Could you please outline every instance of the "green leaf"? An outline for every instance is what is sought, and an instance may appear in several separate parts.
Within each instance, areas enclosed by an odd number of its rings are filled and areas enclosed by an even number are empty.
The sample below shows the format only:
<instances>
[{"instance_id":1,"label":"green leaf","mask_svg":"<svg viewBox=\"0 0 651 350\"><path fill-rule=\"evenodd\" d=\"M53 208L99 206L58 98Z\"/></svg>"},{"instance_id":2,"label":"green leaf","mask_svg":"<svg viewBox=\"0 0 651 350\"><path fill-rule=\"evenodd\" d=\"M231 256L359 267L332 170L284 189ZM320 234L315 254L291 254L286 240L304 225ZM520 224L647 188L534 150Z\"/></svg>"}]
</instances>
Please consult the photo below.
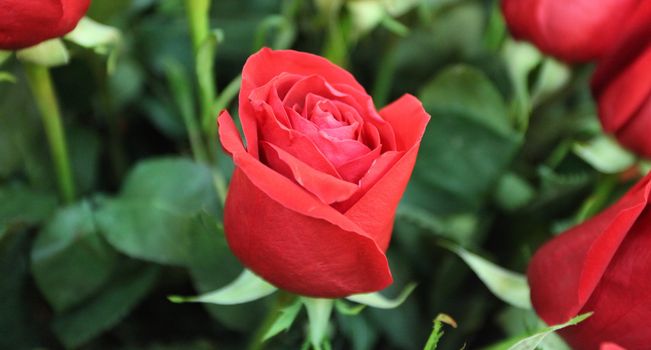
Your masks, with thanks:
<instances>
[{"instance_id":1,"label":"green leaf","mask_svg":"<svg viewBox=\"0 0 651 350\"><path fill-rule=\"evenodd\" d=\"M132 257L164 264L191 267L218 245L217 228L215 224L211 232L200 226L201 217L204 213L217 216L219 212L219 202L215 193L211 171L206 167L181 158L175 159L171 158L145 161L138 165L129 175L118 198L103 201L96 213L96 219L101 232L110 244L122 253Z\"/></svg>"},{"instance_id":2,"label":"green leaf","mask_svg":"<svg viewBox=\"0 0 651 350\"><path fill-rule=\"evenodd\" d=\"M0 226L4 225L8 227L15 225L35 225L49 217L56 208L57 204L57 199L55 194L39 192L28 188L22 185L12 185L14 186L0 187Z\"/></svg>"},{"instance_id":3,"label":"green leaf","mask_svg":"<svg viewBox=\"0 0 651 350\"><path fill-rule=\"evenodd\" d=\"M219 203L213 185L213 178L210 169L189 159L188 158L160 158L140 162L128 176L120 193L120 198L141 199L164 202L170 206L188 213L194 213L200 210L215 212L219 209Z\"/></svg>"},{"instance_id":4,"label":"green leaf","mask_svg":"<svg viewBox=\"0 0 651 350\"><path fill-rule=\"evenodd\" d=\"M210 303L222 305L235 305L250 302L267 296L275 292L277 288L270 284L247 269L245 269L238 278L228 285L215 291L195 297L169 296L169 300L176 303L189 302L193 302Z\"/></svg>"},{"instance_id":5,"label":"green leaf","mask_svg":"<svg viewBox=\"0 0 651 350\"><path fill-rule=\"evenodd\" d=\"M508 211L513 211L521 208L527 205L534 199L536 194L534 189L526 180L514 173L505 173L500 179L495 194L495 200L502 208Z\"/></svg>"},{"instance_id":6,"label":"green leaf","mask_svg":"<svg viewBox=\"0 0 651 350\"><path fill-rule=\"evenodd\" d=\"M147 293L153 287L158 275L158 268L153 266L143 266L131 262L118 269L114 275L114 279L110 281L100 294L69 311L56 317L53 323L53 329L60 340L68 348L77 348L116 324L128 314Z\"/></svg>"},{"instance_id":7,"label":"green leaf","mask_svg":"<svg viewBox=\"0 0 651 350\"><path fill-rule=\"evenodd\" d=\"M16 57L20 60L48 67L53 67L68 64L70 57L68 51L63 43L61 39L56 38L42 42L34 46L17 51Z\"/></svg>"},{"instance_id":8,"label":"green leaf","mask_svg":"<svg viewBox=\"0 0 651 350\"><path fill-rule=\"evenodd\" d=\"M530 290L525 276L509 271L498 266L493 263L458 246L444 242L443 246L456 254L463 259L493 294L503 301L511 305L525 309L531 309L530 294Z\"/></svg>"},{"instance_id":9,"label":"green leaf","mask_svg":"<svg viewBox=\"0 0 651 350\"><path fill-rule=\"evenodd\" d=\"M367 305L362 304L358 304L353 306L338 298L335 302L335 307L338 312L344 315L350 316L354 316L359 314L362 310L366 308Z\"/></svg>"},{"instance_id":10,"label":"green leaf","mask_svg":"<svg viewBox=\"0 0 651 350\"><path fill-rule=\"evenodd\" d=\"M237 259L230 251L223 233L223 228L214 215L202 214L196 224L196 230L204 230L207 234L209 239L198 247L194 249L193 256L189 270L194 286L199 294L207 293L222 287L235 279L241 272L243 268ZM259 314L265 311L265 300L260 301L237 305L224 306L205 303L201 305L216 319L223 325L231 329L243 332L252 332L260 321Z\"/></svg>"},{"instance_id":11,"label":"green leaf","mask_svg":"<svg viewBox=\"0 0 651 350\"><path fill-rule=\"evenodd\" d=\"M592 315L592 313L587 313L575 317L566 323L550 327L536 334L521 340L509 348L508 350L536 350L537 347L540 346L547 336L554 332L564 328L573 326L583 321Z\"/></svg>"},{"instance_id":12,"label":"green leaf","mask_svg":"<svg viewBox=\"0 0 651 350\"><path fill-rule=\"evenodd\" d=\"M83 17L73 31L65 35L65 39L69 40L85 48L92 48L96 52L100 54L107 54L120 43L121 39L120 31L116 28L106 25L97 22L88 17Z\"/></svg>"},{"instance_id":13,"label":"green leaf","mask_svg":"<svg viewBox=\"0 0 651 350\"><path fill-rule=\"evenodd\" d=\"M444 314L440 314L433 320L433 328L431 333L423 350L433 350L437 349L440 340L444 333L442 330L443 324L447 324L455 328L457 327L456 321L448 315Z\"/></svg>"},{"instance_id":14,"label":"green leaf","mask_svg":"<svg viewBox=\"0 0 651 350\"><path fill-rule=\"evenodd\" d=\"M513 132L504 100L498 91L484 73L473 67L462 65L456 65L444 70L422 89L419 95L428 111L433 114L439 111L458 113L479 123L502 135L508 135Z\"/></svg>"},{"instance_id":15,"label":"green leaf","mask_svg":"<svg viewBox=\"0 0 651 350\"><path fill-rule=\"evenodd\" d=\"M33 246L31 254L32 272L39 288L49 302L57 312L67 310L83 301L94 293L107 282L113 271L116 263L117 255L105 242L97 231L93 219L93 214L89 203L85 201L61 210L50 220L39 234Z\"/></svg>"},{"instance_id":16,"label":"green leaf","mask_svg":"<svg viewBox=\"0 0 651 350\"><path fill-rule=\"evenodd\" d=\"M300 299L296 299L293 303L280 310L279 315L263 337L263 342L278 334L289 329L298 315L303 305L303 303Z\"/></svg>"},{"instance_id":17,"label":"green leaf","mask_svg":"<svg viewBox=\"0 0 651 350\"><path fill-rule=\"evenodd\" d=\"M182 266L191 266L195 259L196 249L201 249L201 245L212 240L210 235L214 234L201 229L196 229L196 224L199 219L198 215L184 213L167 202L159 201L118 198L119 199L104 200L96 214L97 225L108 242L119 251L131 257L163 264Z\"/></svg>"},{"instance_id":18,"label":"green leaf","mask_svg":"<svg viewBox=\"0 0 651 350\"><path fill-rule=\"evenodd\" d=\"M490 196L501 176L506 170L521 145L522 135L511 127L503 100L489 81L479 72L472 68L461 66L455 66L444 71L424 88L419 95L423 104L432 117L420 147L428 151L420 153L410 184L406 192L404 202L424 209L439 216L477 211Z\"/></svg>"},{"instance_id":19,"label":"green leaf","mask_svg":"<svg viewBox=\"0 0 651 350\"><path fill-rule=\"evenodd\" d=\"M309 341L314 350L319 350L327 348L324 344L328 343L327 340L328 329L330 322L330 318L334 304L334 300L330 299L322 299L302 297L301 299L306 308L309 322L308 327L308 335Z\"/></svg>"},{"instance_id":20,"label":"green leaf","mask_svg":"<svg viewBox=\"0 0 651 350\"><path fill-rule=\"evenodd\" d=\"M605 135L600 135L586 142L576 142L573 146L573 152L597 170L603 173L610 174L618 173L628 169L635 164L636 159L634 155L621 147L615 140Z\"/></svg>"},{"instance_id":21,"label":"green leaf","mask_svg":"<svg viewBox=\"0 0 651 350\"><path fill-rule=\"evenodd\" d=\"M8 51L0 50L0 65L1 65L10 58L13 53L12 51Z\"/></svg>"},{"instance_id":22,"label":"green leaf","mask_svg":"<svg viewBox=\"0 0 651 350\"><path fill-rule=\"evenodd\" d=\"M0 349L33 349L38 347L40 341L38 323L31 317L34 315L28 302L31 296L29 269L29 251L32 240L28 232L17 230L0 235L0 275L2 279L0 286L0 334Z\"/></svg>"},{"instance_id":23,"label":"green leaf","mask_svg":"<svg viewBox=\"0 0 651 350\"><path fill-rule=\"evenodd\" d=\"M537 104L558 91L567 84L571 77L571 69L566 65L549 57L544 59L540 73L532 92L532 101L533 105L537 105Z\"/></svg>"},{"instance_id":24,"label":"green leaf","mask_svg":"<svg viewBox=\"0 0 651 350\"><path fill-rule=\"evenodd\" d=\"M2 71L0 71L0 83L4 82L15 83L16 81L16 77L12 74L8 72Z\"/></svg>"},{"instance_id":25,"label":"green leaf","mask_svg":"<svg viewBox=\"0 0 651 350\"><path fill-rule=\"evenodd\" d=\"M386 309L392 309L397 307L404 303L407 298L413 291L416 287L416 283L411 283L406 286L398 296L394 299L388 299L378 292L365 294L360 294L352 295L345 298L348 300L375 308Z\"/></svg>"}]
</instances>

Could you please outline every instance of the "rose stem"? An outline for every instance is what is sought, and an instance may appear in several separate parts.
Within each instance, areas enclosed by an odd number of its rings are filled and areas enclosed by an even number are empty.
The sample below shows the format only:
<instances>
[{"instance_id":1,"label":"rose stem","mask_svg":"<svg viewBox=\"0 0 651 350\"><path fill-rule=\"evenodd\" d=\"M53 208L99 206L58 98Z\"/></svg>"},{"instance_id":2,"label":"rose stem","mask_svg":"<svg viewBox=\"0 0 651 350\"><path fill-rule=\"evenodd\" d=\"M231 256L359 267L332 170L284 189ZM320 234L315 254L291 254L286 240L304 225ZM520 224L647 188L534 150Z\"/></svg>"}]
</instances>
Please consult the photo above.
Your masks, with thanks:
<instances>
[{"instance_id":1,"label":"rose stem","mask_svg":"<svg viewBox=\"0 0 651 350\"><path fill-rule=\"evenodd\" d=\"M595 215L605 207L613 191L616 187L618 183L617 175L605 175L599 179L592 194L584 201L575 218L576 222L580 223L590 218Z\"/></svg>"},{"instance_id":2,"label":"rose stem","mask_svg":"<svg viewBox=\"0 0 651 350\"><path fill-rule=\"evenodd\" d=\"M199 56L202 50L209 49L203 47L210 35L210 22L209 15L211 0L185 0L187 18L193 49L195 60L195 66L199 64ZM209 128L206 131L211 140L216 136L215 124L214 120L216 116L213 112L213 104L216 93L214 85L215 80L214 71L212 68L201 73L210 75L206 77L199 77L198 71L196 75L196 80L198 84L199 98L201 110L201 120L204 125L207 118L213 121L208 124ZM209 52L210 60L214 59L214 52ZM207 83L202 84L200 79Z\"/></svg>"},{"instance_id":3,"label":"rose stem","mask_svg":"<svg viewBox=\"0 0 651 350\"><path fill-rule=\"evenodd\" d=\"M277 319L282 309L291 304L296 300L297 296L280 290L276 294L275 299L266 316L256 331L248 348L248 350L263 350L265 342L264 337L269 330L273 325Z\"/></svg>"},{"instance_id":4,"label":"rose stem","mask_svg":"<svg viewBox=\"0 0 651 350\"><path fill-rule=\"evenodd\" d=\"M59 191L62 199L65 203L70 203L74 200L75 194L75 189L68 154L65 136L62 124L59 106L56 97L50 73L47 67L29 63L25 63L25 69L27 78L42 118L54 164L57 177Z\"/></svg>"},{"instance_id":5,"label":"rose stem","mask_svg":"<svg viewBox=\"0 0 651 350\"><path fill-rule=\"evenodd\" d=\"M200 120L202 124L208 126L204 130L208 141L209 153L211 157L213 168L213 177L216 190L218 195L223 203L226 195L226 182L217 165L217 153L219 149L216 125L216 113L213 112L213 106L217 92L215 86L215 73L211 63L209 69L205 70L201 70L201 78L198 70L195 79L199 93L200 107L201 109ZM185 0L186 13L193 49L195 60L195 67L198 69L199 57L203 47L210 34L210 20L209 16L211 0ZM195 129L193 132L199 134L199 127L195 121L191 123ZM209 53L209 59L214 60L214 51ZM215 46L210 49L215 51Z\"/></svg>"}]
</instances>

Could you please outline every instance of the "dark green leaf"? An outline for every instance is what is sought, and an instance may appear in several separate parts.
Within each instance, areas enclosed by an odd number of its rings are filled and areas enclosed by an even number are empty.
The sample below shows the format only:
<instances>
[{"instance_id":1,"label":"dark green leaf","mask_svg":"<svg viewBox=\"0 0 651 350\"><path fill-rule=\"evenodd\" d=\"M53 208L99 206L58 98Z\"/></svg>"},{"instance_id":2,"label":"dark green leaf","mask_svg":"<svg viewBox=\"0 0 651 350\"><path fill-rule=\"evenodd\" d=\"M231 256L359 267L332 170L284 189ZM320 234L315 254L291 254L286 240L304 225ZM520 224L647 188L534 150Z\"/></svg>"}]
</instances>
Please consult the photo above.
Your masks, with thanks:
<instances>
[{"instance_id":1,"label":"dark green leaf","mask_svg":"<svg viewBox=\"0 0 651 350\"><path fill-rule=\"evenodd\" d=\"M154 284L158 275L158 268L150 266L146 267L135 265L131 262L117 270L112 280L108 283L108 287L102 291L102 293L72 310L56 317L53 324L54 331L62 342L68 348L76 348L113 326L128 314L131 309L142 299Z\"/></svg>"},{"instance_id":2,"label":"dark green leaf","mask_svg":"<svg viewBox=\"0 0 651 350\"><path fill-rule=\"evenodd\" d=\"M32 272L39 288L49 302L57 312L66 310L82 302L105 284L112 274L116 261L117 255L98 233L93 218L93 214L88 202L82 202L75 205L61 210L52 218L38 235L31 252Z\"/></svg>"}]
</instances>

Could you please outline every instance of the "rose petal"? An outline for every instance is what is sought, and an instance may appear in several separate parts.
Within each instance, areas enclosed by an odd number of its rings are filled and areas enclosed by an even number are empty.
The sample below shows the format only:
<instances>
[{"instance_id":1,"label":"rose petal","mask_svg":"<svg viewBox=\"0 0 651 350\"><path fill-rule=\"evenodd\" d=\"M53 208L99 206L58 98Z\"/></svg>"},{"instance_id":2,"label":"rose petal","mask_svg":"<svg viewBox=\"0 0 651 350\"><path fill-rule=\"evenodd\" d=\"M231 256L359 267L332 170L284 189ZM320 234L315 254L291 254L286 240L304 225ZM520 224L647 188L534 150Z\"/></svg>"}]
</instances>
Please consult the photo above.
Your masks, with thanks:
<instances>
[{"instance_id":1,"label":"rose petal","mask_svg":"<svg viewBox=\"0 0 651 350\"><path fill-rule=\"evenodd\" d=\"M241 143L237 143L239 135L229 114L224 111L218 119L220 137L224 146L233 156L236 168L230 187L225 210L225 221L226 235L232 250L252 270L279 287L300 294L321 297L340 297L353 294L380 290L390 284L392 280L386 258L371 236L336 210L310 195L293 182L265 166L247 152ZM238 220L243 217L260 218L264 216L264 220Z\"/></svg>"},{"instance_id":2,"label":"rose petal","mask_svg":"<svg viewBox=\"0 0 651 350\"><path fill-rule=\"evenodd\" d=\"M603 274L627 233L646 205L651 185L648 178L629 191L621 200L599 215L559 236L538 250L528 267L528 275L532 293L532 302L538 314L549 324L562 323L577 315L594 292Z\"/></svg>"},{"instance_id":3,"label":"rose petal","mask_svg":"<svg viewBox=\"0 0 651 350\"><path fill-rule=\"evenodd\" d=\"M420 101L414 95L406 94L380 111L380 115L392 126L396 141L396 149L400 151L407 151L420 142L426 126L430 119L430 117L424 109Z\"/></svg>"},{"instance_id":4,"label":"rose petal","mask_svg":"<svg viewBox=\"0 0 651 350\"><path fill-rule=\"evenodd\" d=\"M20 49L35 45L48 39L62 36L73 30L88 8L90 0L31 1L20 0L2 0L0 4L0 49L9 50Z\"/></svg>"},{"instance_id":5,"label":"rose petal","mask_svg":"<svg viewBox=\"0 0 651 350\"><path fill-rule=\"evenodd\" d=\"M651 216L646 209L629 231L626 238L619 246L606 271L601 277L599 284L583 307L581 312L594 311L593 316L576 326L560 332L576 350L589 350L598 348L600 343L606 341L613 341L625 348L632 349L647 349L651 343L651 334L649 326L651 322L651 281L644 276L651 276L651 255L648 250L651 245L651 236L648 231L651 226ZM643 180L648 184L649 178Z\"/></svg>"},{"instance_id":6,"label":"rose petal","mask_svg":"<svg viewBox=\"0 0 651 350\"><path fill-rule=\"evenodd\" d=\"M399 147L408 146L407 152L389 168L384 168L395 160L388 157L382 158L383 162L379 162L378 166L372 166L367 177L362 179L361 187L364 194L352 207L345 212L346 217L357 224L372 235L382 249L386 250L390 240L396 208L403 194L413 169L422 137L426 126L430 118L418 100L410 95L406 95L380 111L383 118L393 124L395 129ZM411 126L411 128L395 127L398 120L405 125ZM392 153L394 158L398 153Z\"/></svg>"},{"instance_id":7,"label":"rose petal","mask_svg":"<svg viewBox=\"0 0 651 350\"><path fill-rule=\"evenodd\" d=\"M621 28L627 21L640 1L636 0L601 0L597 2L593 0L576 0L569 4L563 1L552 0L540 1L538 17L542 39L546 41L549 52L570 62L583 62L602 57L615 45L620 34ZM599 40L594 39L599 36Z\"/></svg>"},{"instance_id":8,"label":"rose petal","mask_svg":"<svg viewBox=\"0 0 651 350\"><path fill-rule=\"evenodd\" d=\"M600 118L605 129L610 132L616 131L630 120L647 99L651 98L651 80L639 78L651 76L651 2L646 1L640 5L639 10L632 20L621 43L613 50L611 55L604 58L597 68L592 83L593 92L598 100Z\"/></svg>"},{"instance_id":9,"label":"rose petal","mask_svg":"<svg viewBox=\"0 0 651 350\"><path fill-rule=\"evenodd\" d=\"M352 231L364 236L371 237L354 223L329 206L319 201L290 180L267 167L252 157L246 157L246 151L241 143L237 143L239 136L229 113L225 110L218 119L220 138L224 146L234 158L235 164L262 190L273 199L286 205L290 209L305 215L328 221L339 226L344 230Z\"/></svg>"},{"instance_id":10,"label":"rose petal","mask_svg":"<svg viewBox=\"0 0 651 350\"><path fill-rule=\"evenodd\" d=\"M503 0L502 5L502 10L509 28L514 37L532 42L542 51L569 62L585 62L602 57L617 43L622 28L641 1L637 0L605 0L597 2L593 0L577 0L569 2L554 0ZM594 39L599 36L599 40Z\"/></svg>"},{"instance_id":11,"label":"rose petal","mask_svg":"<svg viewBox=\"0 0 651 350\"><path fill-rule=\"evenodd\" d=\"M341 178L334 165L312 140L312 138L296 130L289 129L280 123L275 116L276 115L269 105L263 105L263 111L258 113L258 126L259 124L262 139L278 146L309 165L318 170L336 177ZM286 110L290 115L290 122L294 123L291 114L297 112L290 110Z\"/></svg>"},{"instance_id":12,"label":"rose petal","mask_svg":"<svg viewBox=\"0 0 651 350\"><path fill-rule=\"evenodd\" d=\"M384 288L389 285L392 281L386 258L371 239L344 229L327 221L297 212L270 197L247 177L242 170L237 169L232 178L224 214L224 225L227 240L231 249L243 264L265 279L279 288L301 295L325 298L337 298L359 293L373 292ZM253 218L250 220L241 220L241 218Z\"/></svg>"},{"instance_id":13,"label":"rose petal","mask_svg":"<svg viewBox=\"0 0 651 350\"><path fill-rule=\"evenodd\" d=\"M363 177L368 173L371 166L380 156L381 147L376 147L375 149L357 158L355 158L340 166L337 170L341 175L344 180L354 183L358 183L362 177ZM390 152L385 152L386 155Z\"/></svg>"},{"instance_id":14,"label":"rose petal","mask_svg":"<svg viewBox=\"0 0 651 350\"><path fill-rule=\"evenodd\" d=\"M293 179L300 185L311 193L318 197L322 202L329 204L345 201L358 190L358 186L352 183L348 182L318 171L276 146L267 142L263 142L262 144L266 154L274 153L275 157L284 163L291 172L288 177Z\"/></svg>"},{"instance_id":15,"label":"rose petal","mask_svg":"<svg viewBox=\"0 0 651 350\"><path fill-rule=\"evenodd\" d=\"M644 102L642 107L635 113L626 124L622 126L619 130L615 131L615 135L621 144L640 155L647 157L651 157L651 137L649 137L649 130L651 130L651 94Z\"/></svg>"}]
</instances>

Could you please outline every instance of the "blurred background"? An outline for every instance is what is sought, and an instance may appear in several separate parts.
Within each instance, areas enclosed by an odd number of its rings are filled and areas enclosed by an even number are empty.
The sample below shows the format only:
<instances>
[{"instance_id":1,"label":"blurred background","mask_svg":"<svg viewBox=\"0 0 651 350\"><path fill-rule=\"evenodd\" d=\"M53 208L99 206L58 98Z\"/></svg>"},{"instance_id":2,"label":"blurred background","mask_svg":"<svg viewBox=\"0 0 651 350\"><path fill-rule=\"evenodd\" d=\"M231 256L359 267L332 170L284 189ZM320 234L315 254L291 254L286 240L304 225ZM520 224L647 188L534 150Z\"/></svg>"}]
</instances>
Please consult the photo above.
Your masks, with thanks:
<instances>
[{"instance_id":1,"label":"blurred background","mask_svg":"<svg viewBox=\"0 0 651 350\"><path fill-rule=\"evenodd\" d=\"M441 242L455 243L511 271L524 274L528 260L540 243L587 217L618 193L614 181L634 160L601 135L588 85L591 66L567 67L540 54L531 46L511 40L495 0L214 0L211 5L210 26L214 29L215 51L214 70L218 107L237 113L238 76L247 57L261 47L290 48L322 55L352 72L373 97L378 109L407 92L418 96L432 116L408 190L398 210L389 259L396 282L386 293L394 296L410 281L419 286L401 307L389 311L366 309L357 316L335 315L331 329L333 349L422 349L432 329L432 318L446 312L459 323L456 329L448 328L438 349L479 349L538 330L542 325L531 310L510 306L495 296L457 255L441 247ZM36 107L19 61L11 58L0 68L16 76L15 82L0 82L0 349L246 349L257 335L273 297L238 306L174 304L166 299L171 294L191 295L216 289L234 279L242 268L227 248L221 229L221 206L215 189L215 171L229 177L233 166L212 137L214 118L200 118L200 90L196 82L195 57L184 0L94 0L87 16L122 32L111 74L107 69L107 57L71 43L66 45L73 56L69 64L52 69L67 136L78 198L67 205L58 200L52 162ZM267 342L267 349L298 349L304 341L304 312L289 331ZM192 160L197 127L212 161Z\"/></svg>"}]
</instances>

